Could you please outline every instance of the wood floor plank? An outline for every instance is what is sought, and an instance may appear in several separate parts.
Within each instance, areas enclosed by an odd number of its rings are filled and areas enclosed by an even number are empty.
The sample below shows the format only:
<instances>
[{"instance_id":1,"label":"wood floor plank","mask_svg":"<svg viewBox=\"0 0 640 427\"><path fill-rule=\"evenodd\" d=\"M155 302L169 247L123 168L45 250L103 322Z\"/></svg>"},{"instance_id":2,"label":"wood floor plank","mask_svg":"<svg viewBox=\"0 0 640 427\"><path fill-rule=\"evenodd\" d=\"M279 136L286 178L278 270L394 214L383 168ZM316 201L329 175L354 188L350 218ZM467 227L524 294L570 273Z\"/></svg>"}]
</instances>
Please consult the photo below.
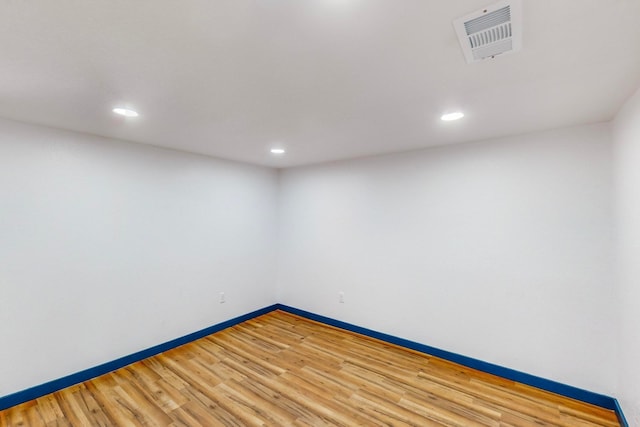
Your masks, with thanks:
<instances>
[{"instance_id":1,"label":"wood floor plank","mask_svg":"<svg viewBox=\"0 0 640 427\"><path fill-rule=\"evenodd\" d=\"M253 426L403 426L518 427L541 426L614 427L619 425L613 412L485 373L472 370L448 361L279 311L275 311L89 381L0 412L0 427L17 426L215 426L234 427Z\"/></svg>"}]
</instances>

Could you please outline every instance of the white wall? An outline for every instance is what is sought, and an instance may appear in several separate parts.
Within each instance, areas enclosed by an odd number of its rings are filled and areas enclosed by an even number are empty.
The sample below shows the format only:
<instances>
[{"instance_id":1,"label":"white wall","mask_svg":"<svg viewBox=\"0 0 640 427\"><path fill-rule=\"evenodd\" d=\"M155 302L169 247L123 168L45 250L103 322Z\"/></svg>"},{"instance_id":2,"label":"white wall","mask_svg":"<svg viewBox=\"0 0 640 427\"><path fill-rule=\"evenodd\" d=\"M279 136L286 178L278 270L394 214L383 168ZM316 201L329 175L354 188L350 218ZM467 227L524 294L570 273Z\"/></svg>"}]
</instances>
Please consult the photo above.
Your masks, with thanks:
<instances>
[{"instance_id":1,"label":"white wall","mask_svg":"<svg viewBox=\"0 0 640 427\"><path fill-rule=\"evenodd\" d=\"M2 120L0 124L0 397L102 363L274 303L277 174L274 170L215 160L211 158ZM219 305L218 292L226 292L227 302Z\"/></svg>"},{"instance_id":2,"label":"white wall","mask_svg":"<svg viewBox=\"0 0 640 427\"><path fill-rule=\"evenodd\" d=\"M611 140L607 123L495 140L287 170L281 172L199 156L9 121L0 121L0 396L73 373L274 303L279 302L477 358L599 392L616 395L615 293L612 284ZM638 325L638 292L631 284L640 274L632 259L638 259L640 201L634 188L640 155L638 131L638 95L616 121L617 208L621 226L623 332L621 362L622 403L637 415L639 344L633 325ZM227 304L217 303L220 291L226 292ZM338 291L345 291L346 303L338 304ZM273 284L278 275L277 296ZM276 272L276 249L280 254Z\"/></svg>"},{"instance_id":3,"label":"white wall","mask_svg":"<svg viewBox=\"0 0 640 427\"><path fill-rule=\"evenodd\" d=\"M620 357L618 365L620 388L617 394L621 402L625 414L632 426L640 427L640 210L640 90L626 104L616 118L613 125L614 147L614 164L616 243L617 254L618 292L619 327Z\"/></svg>"},{"instance_id":4,"label":"white wall","mask_svg":"<svg viewBox=\"0 0 640 427\"><path fill-rule=\"evenodd\" d=\"M285 304L597 392L613 394L616 386L612 268L611 153L609 124L598 124L475 143L285 170L280 175L280 274L277 299ZM345 304L338 303L338 291L345 291Z\"/></svg>"}]
</instances>

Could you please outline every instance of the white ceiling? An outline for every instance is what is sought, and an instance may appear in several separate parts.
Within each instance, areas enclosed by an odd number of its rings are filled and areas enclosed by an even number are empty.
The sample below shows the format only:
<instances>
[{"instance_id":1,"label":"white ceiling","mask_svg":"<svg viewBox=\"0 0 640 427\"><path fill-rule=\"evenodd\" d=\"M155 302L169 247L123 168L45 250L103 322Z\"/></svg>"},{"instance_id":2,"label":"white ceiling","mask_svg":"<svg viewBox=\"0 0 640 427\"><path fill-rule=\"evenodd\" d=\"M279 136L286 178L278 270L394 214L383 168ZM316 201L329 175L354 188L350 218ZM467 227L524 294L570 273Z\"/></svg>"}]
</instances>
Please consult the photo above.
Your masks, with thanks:
<instances>
[{"instance_id":1,"label":"white ceiling","mask_svg":"<svg viewBox=\"0 0 640 427\"><path fill-rule=\"evenodd\" d=\"M640 85L640 0L523 0L524 24L523 51L476 64L465 64L451 21L488 4L493 0L4 0L0 4L0 116L105 136L173 148L269 166L284 167L467 141L611 119L628 96ZM141 113L138 119L122 119L110 112L115 105L130 105ZM439 121L442 111L460 108L467 114L463 121L446 123ZM272 145L284 146L289 152L279 158L268 153Z\"/></svg>"}]
</instances>

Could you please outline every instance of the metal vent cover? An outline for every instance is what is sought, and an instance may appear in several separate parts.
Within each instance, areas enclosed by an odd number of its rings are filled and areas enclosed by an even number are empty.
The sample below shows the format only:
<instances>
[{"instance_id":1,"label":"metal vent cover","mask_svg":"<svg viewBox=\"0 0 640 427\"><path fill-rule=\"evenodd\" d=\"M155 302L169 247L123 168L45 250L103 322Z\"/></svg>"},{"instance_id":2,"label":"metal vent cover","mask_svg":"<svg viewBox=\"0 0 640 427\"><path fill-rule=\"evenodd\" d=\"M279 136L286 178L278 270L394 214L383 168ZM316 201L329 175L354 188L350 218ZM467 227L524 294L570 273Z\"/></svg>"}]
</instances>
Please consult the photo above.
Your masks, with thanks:
<instances>
[{"instance_id":1,"label":"metal vent cover","mask_svg":"<svg viewBox=\"0 0 640 427\"><path fill-rule=\"evenodd\" d=\"M468 63L479 61L502 54L518 52L522 46L522 21L520 0L510 0L496 3L454 20L453 24L463 50L465 58Z\"/></svg>"}]
</instances>

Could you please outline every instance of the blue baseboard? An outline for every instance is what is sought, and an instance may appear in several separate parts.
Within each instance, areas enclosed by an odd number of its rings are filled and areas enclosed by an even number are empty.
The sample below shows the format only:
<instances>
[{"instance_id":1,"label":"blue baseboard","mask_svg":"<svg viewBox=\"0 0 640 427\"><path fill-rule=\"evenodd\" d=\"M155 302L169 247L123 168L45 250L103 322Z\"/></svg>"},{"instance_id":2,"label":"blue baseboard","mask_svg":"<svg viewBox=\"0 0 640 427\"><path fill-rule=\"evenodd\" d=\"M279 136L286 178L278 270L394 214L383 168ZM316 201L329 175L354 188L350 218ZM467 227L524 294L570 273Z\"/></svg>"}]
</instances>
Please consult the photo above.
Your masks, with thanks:
<instances>
[{"instance_id":1,"label":"blue baseboard","mask_svg":"<svg viewBox=\"0 0 640 427\"><path fill-rule=\"evenodd\" d=\"M615 398L600 394L522 372L480 360L397 337L358 326L281 304L276 304L277 309L312 320L360 334L386 342L404 347L456 363L474 369L528 385L554 393L598 406L615 412L622 427L628 427L620 406Z\"/></svg>"},{"instance_id":2,"label":"blue baseboard","mask_svg":"<svg viewBox=\"0 0 640 427\"><path fill-rule=\"evenodd\" d=\"M277 305L272 305L192 333L129 355L52 381L2 397L0 397L0 410L8 408L83 382L131 364L209 335L277 309Z\"/></svg>"},{"instance_id":3,"label":"blue baseboard","mask_svg":"<svg viewBox=\"0 0 640 427\"><path fill-rule=\"evenodd\" d=\"M281 304L275 304L198 331L100 365L18 392L0 398L0 411L91 379L198 339L275 310L280 310L312 320L434 356L477 370L522 383L541 389L615 411L621 427L629 427L618 401L614 398L560 383L476 359L365 328Z\"/></svg>"},{"instance_id":4,"label":"blue baseboard","mask_svg":"<svg viewBox=\"0 0 640 427\"><path fill-rule=\"evenodd\" d=\"M629 427L629 425L625 417L621 407L617 399L613 399L614 401L615 408L614 410L621 426L622 427Z\"/></svg>"}]
</instances>

